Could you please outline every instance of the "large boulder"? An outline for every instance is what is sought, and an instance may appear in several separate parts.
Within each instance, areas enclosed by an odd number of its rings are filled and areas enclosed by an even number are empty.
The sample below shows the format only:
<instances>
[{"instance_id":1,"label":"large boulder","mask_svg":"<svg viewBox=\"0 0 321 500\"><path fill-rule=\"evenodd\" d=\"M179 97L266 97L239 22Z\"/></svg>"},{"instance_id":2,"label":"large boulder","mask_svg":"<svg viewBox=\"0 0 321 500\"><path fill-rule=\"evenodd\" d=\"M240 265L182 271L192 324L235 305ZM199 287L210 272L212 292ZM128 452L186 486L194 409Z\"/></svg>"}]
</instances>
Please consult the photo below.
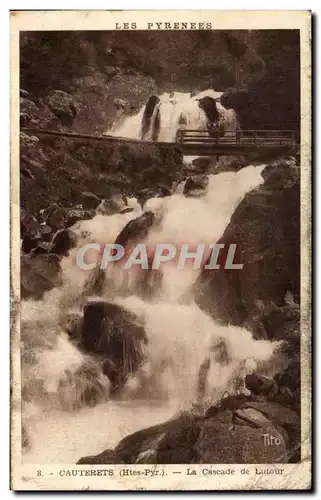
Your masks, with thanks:
<instances>
[{"instance_id":1,"label":"large boulder","mask_svg":"<svg viewBox=\"0 0 321 500\"><path fill-rule=\"evenodd\" d=\"M76 246L77 238L76 234L70 229L62 229L55 234L52 241L52 245L51 249L53 253L58 254L56 255L64 256L68 255L70 249Z\"/></svg>"},{"instance_id":2,"label":"large boulder","mask_svg":"<svg viewBox=\"0 0 321 500\"><path fill-rule=\"evenodd\" d=\"M300 181L297 169L280 163L271 170L263 185L248 193L235 211L219 243L224 243L226 250L232 243L237 245L236 262L243 264L243 269L203 270L197 283L198 303L217 319L227 323L242 325L261 314L257 305L259 300L265 307L272 303L278 306L284 306L286 293L290 291L293 295L295 301L299 303L300 289ZM276 333L271 331L268 337L275 338ZM278 333L276 338L280 339L282 334Z\"/></svg>"},{"instance_id":3,"label":"large boulder","mask_svg":"<svg viewBox=\"0 0 321 500\"><path fill-rule=\"evenodd\" d=\"M107 302L95 301L85 305L79 345L85 352L99 356L104 362L104 371L111 381L114 392L122 387L128 376L136 371L144 358L144 348L147 342L147 338L143 325L137 316L119 305Z\"/></svg>"}]
</instances>

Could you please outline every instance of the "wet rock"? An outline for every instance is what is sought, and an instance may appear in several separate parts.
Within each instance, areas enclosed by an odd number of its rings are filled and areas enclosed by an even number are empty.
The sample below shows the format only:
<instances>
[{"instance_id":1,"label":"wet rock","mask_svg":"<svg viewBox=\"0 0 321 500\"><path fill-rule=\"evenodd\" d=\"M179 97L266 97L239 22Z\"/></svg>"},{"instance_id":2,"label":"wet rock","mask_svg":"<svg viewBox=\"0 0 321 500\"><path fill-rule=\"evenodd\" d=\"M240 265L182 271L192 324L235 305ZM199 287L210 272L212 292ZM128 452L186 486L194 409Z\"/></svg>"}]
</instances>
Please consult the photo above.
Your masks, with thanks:
<instances>
[{"instance_id":1,"label":"wet rock","mask_svg":"<svg viewBox=\"0 0 321 500\"><path fill-rule=\"evenodd\" d=\"M126 208L120 211L122 212L119 213L123 214L130 213L134 211L134 209L130 207Z\"/></svg>"},{"instance_id":2,"label":"wet rock","mask_svg":"<svg viewBox=\"0 0 321 500\"><path fill-rule=\"evenodd\" d=\"M224 397L219 403L208 408L205 414L205 418L213 418L223 410L221 409L234 411L239 408L243 405L248 402L253 401L253 397L245 394L240 394Z\"/></svg>"},{"instance_id":3,"label":"wet rock","mask_svg":"<svg viewBox=\"0 0 321 500\"><path fill-rule=\"evenodd\" d=\"M90 192L82 192L80 201L84 209L89 209L87 210L93 209L97 209L101 202L101 199L97 196Z\"/></svg>"},{"instance_id":4,"label":"wet rock","mask_svg":"<svg viewBox=\"0 0 321 500\"><path fill-rule=\"evenodd\" d=\"M126 207L126 203L123 196L121 195L116 196L116 195L109 199L102 200L98 207L96 209L96 213L98 214L110 216L113 215L117 213L125 213Z\"/></svg>"},{"instance_id":5,"label":"wet rock","mask_svg":"<svg viewBox=\"0 0 321 500\"><path fill-rule=\"evenodd\" d=\"M276 389L276 385L275 381L267 377L257 373L247 374L245 378L245 385L248 390L255 394L267 394Z\"/></svg>"},{"instance_id":6,"label":"wet rock","mask_svg":"<svg viewBox=\"0 0 321 500\"><path fill-rule=\"evenodd\" d=\"M52 243L52 252L58 255L63 256L68 255L70 249L76 246L77 238L76 234L72 230L68 229L64 229L57 232L54 236Z\"/></svg>"},{"instance_id":7,"label":"wet rock","mask_svg":"<svg viewBox=\"0 0 321 500\"><path fill-rule=\"evenodd\" d=\"M203 175L197 175L189 177L188 177L185 184L183 193L185 196L198 197L202 196L205 192L208 185L209 180L207 176Z\"/></svg>"},{"instance_id":8,"label":"wet rock","mask_svg":"<svg viewBox=\"0 0 321 500\"><path fill-rule=\"evenodd\" d=\"M94 457L86 457L81 459L78 463L89 463L93 464L114 463L120 463L133 464L135 463L164 464L168 463L173 464L193 463L194 452L193 447L196 441L200 431L200 420L196 417L189 415L183 415L177 418L139 431L129 435L120 441L114 450L107 450Z\"/></svg>"},{"instance_id":9,"label":"wet rock","mask_svg":"<svg viewBox=\"0 0 321 500\"><path fill-rule=\"evenodd\" d=\"M80 344L83 350L89 353L97 355L114 363L118 375L117 380L112 380L115 391L122 386L128 375L135 372L144 358L144 347L147 342L146 333L138 317L134 314L122 307L118 305L106 302L91 302L84 306L84 314L81 340Z\"/></svg>"},{"instance_id":10,"label":"wet rock","mask_svg":"<svg viewBox=\"0 0 321 500\"><path fill-rule=\"evenodd\" d=\"M47 102L49 107L56 116L60 119L63 124L68 125L72 124L77 114L78 104L73 96L63 91L59 90L55 90L52 95L48 98Z\"/></svg>"},{"instance_id":11,"label":"wet rock","mask_svg":"<svg viewBox=\"0 0 321 500\"><path fill-rule=\"evenodd\" d=\"M32 298L37 300L41 299L44 293L49 290L62 284L60 264L59 266L59 257L54 254L33 255L21 255L21 294L22 298Z\"/></svg>"},{"instance_id":12,"label":"wet rock","mask_svg":"<svg viewBox=\"0 0 321 500\"><path fill-rule=\"evenodd\" d=\"M193 456L193 445L196 440L200 430L197 418L189 415L183 415L178 418L171 420L155 426L147 428L125 437L115 448L116 458L125 463L144 463L147 457L149 463L191 463Z\"/></svg>"},{"instance_id":13,"label":"wet rock","mask_svg":"<svg viewBox=\"0 0 321 500\"><path fill-rule=\"evenodd\" d=\"M68 335L72 342L76 344L80 344L81 340L83 324L83 318L81 314L75 313L68 313L67 316L61 318L60 323L63 330L67 332Z\"/></svg>"},{"instance_id":14,"label":"wet rock","mask_svg":"<svg viewBox=\"0 0 321 500\"><path fill-rule=\"evenodd\" d=\"M249 160L247 157L225 156L218 156L216 160L211 163L210 173L215 175L226 172L236 172L249 164Z\"/></svg>"},{"instance_id":15,"label":"wet rock","mask_svg":"<svg viewBox=\"0 0 321 500\"><path fill-rule=\"evenodd\" d=\"M172 194L172 189L167 186L163 185L159 185L158 188L158 196L160 197L164 197L171 196Z\"/></svg>"},{"instance_id":16,"label":"wet rock","mask_svg":"<svg viewBox=\"0 0 321 500\"><path fill-rule=\"evenodd\" d=\"M121 245L125 247L129 242L133 242L139 240L143 240L147 235L154 222L155 217L153 213L148 211L141 216L137 218L130 221L123 229L116 238L115 243Z\"/></svg>"},{"instance_id":17,"label":"wet rock","mask_svg":"<svg viewBox=\"0 0 321 500\"><path fill-rule=\"evenodd\" d=\"M57 394L62 408L68 410L73 410L81 408L85 406L92 407L96 406L100 402L105 401L109 398L110 384L107 378L102 372L100 364L95 360L87 357L84 361L75 371L66 369L59 383Z\"/></svg>"},{"instance_id":18,"label":"wet rock","mask_svg":"<svg viewBox=\"0 0 321 500\"><path fill-rule=\"evenodd\" d=\"M129 435L122 439L116 447L115 452L117 459L119 459L124 463L135 463L139 455L150 447L151 442L152 443L166 432L170 424L171 423L163 423L139 431Z\"/></svg>"},{"instance_id":19,"label":"wet rock","mask_svg":"<svg viewBox=\"0 0 321 500\"><path fill-rule=\"evenodd\" d=\"M164 464L177 464L192 463L194 458L194 450L193 448L199 435L201 428L201 424L198 418L191 416L185 416L173 422L165 436L160 441L157 446L157 463Z\"/></svg>"},{"instance_id":20,"label":"wet rock","mask_svg":"<svg viewBox=\"0 0 321 500\"><path fill-rule=\"evenodd\" d=\"M90 464L94 465L103 464L116 464L115 458L115 454L114 450L106 449L108 450L104 450L102 453L98 454L100 455L83 457L76 463L80 465ZM117 463L121 463L122 462L117 462Z\"/></svg>"},{"instance_id":21,"label":"wet rock","mask_svg":"<svg viewBox=\"0 0 321 500\"><path fill-rule=\"evenodd\" d=\"M214 124L219 121L220 116L216 106L215 100L211 97L210 96L206 96L198 100L199 106L204 112L207 118L209 124Z\"/></svg>"},{"instance_id":22,"label":"wet rock","mask_svg":"<svg viewBox=\"0 0 321 500\"><path fill-rule=\"evenodd\" d=\"M146 189L141 189L137 197L139 204L140 202L141 207L144 207L145 203L150 199L155 197L156 193L155 189L153 188L144 188Z\"/></svg>"},{"instance_id":23,"label":"wet rock","mask_svg":"<svg viewBox=\"0 0 321 500\"><path fill-rule=\"evenodd\" d=\"M192 162L192 166L194 170L197 170L201 172L206 172L209 167L212 161L213 160L209 157L206 157L202 156L204 157L199 157L193 160Z\"/></svg>"}]
</instances>

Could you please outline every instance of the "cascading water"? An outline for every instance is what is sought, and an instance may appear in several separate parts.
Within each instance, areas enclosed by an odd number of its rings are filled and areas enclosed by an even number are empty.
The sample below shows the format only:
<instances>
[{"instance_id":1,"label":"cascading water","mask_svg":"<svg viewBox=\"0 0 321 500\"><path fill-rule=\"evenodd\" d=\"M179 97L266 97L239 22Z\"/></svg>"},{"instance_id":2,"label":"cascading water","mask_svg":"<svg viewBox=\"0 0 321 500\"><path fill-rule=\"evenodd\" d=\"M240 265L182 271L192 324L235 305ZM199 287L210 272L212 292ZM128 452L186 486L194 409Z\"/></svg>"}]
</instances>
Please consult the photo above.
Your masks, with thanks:
<instances>
[{"instance_id":1,"label":"cascading water","mask_svg":"<svg viewBox=\"0 0 321 500\"><path fill-rule=\"evenodd\" d=\"M77 249L87 242L112 243L127 223L142 214L143 210L133 198L128 203L133 208L132 212L107 216L98 215L92 219L77 223L74 228L78 238L77 246L62 261L63 285L46 293L42 301L25 301L22 305L22 340L23 426L29 438L29 447L24 454L24 460L33 463L74 463L82 456L95 454L112 447L125 435L145 427L159 423L196 403L198 398L198 379L200 367L210 356L212 360L209 370L204 400L212 404L227 392L232 393L239 389L239 379L270 358L278 344L265 341L255 341L247 330L232 326L221 326L199 309L190 290L200 272L190 268L180 271L173 265L166 266L160 288L152 299L148 300L137 295L129 280L129 294L123 295L117 292L124 273L112 268L107 271L109 284L98 298L116 303L137 315L143 322L148 339L145 355L146 360L136 374L128 380L119 399L110 400L110 381L103 375L100 363L91 355L82 353L70 340L66 332L67 318L81 311L85 300L97 299L97 297L83 297L82 291L89 272L81 269L76 264ZM210 176L206 193L201 198L188 198L178 192L169 197L148 200L143 209L156 213L160 222L150 230L144 241L150 246L160 243L184 244L215 243L222 234L235 209L248 191L262 183L261 167L248 166L239 171ZM160 125L159 140L169 140L175 135L180 116L185 115L187 125L202 128L207 118L194 99L184 94L174 93L175 103L166 102L163 95L156 104L160 112ZM128 118L115 134L140 137L144 109L135 117ZM223 345L226 359L223 364L218 359ZM149 130L153 130L151 118Z\"/></svg>"},{"instance_id":2,"label":"cascading water","mask_svg":"<svg viewBox=\"0 0 321 500\"><path fill-rule=\"evenodd\" d=\"M224 130L235 130L237 123L236 116L234 110L224 108L219 99L222 93L211 90L206 90L194 95L187 93L174 92L170 94L165 93L160 96L152 96L147 104L142 107L138 114L124 120L122 124L118 125L110 131L105 132L110 135L135 139L152 140L167 142L171 142L175 141L177 130L181 128L201 130L206 129L207 125L213 120L213 114L210 110L214 110L216 116L215 125ZM207 99L206 105L202 107L202 100Z\"/></svg>"}]
</instances>

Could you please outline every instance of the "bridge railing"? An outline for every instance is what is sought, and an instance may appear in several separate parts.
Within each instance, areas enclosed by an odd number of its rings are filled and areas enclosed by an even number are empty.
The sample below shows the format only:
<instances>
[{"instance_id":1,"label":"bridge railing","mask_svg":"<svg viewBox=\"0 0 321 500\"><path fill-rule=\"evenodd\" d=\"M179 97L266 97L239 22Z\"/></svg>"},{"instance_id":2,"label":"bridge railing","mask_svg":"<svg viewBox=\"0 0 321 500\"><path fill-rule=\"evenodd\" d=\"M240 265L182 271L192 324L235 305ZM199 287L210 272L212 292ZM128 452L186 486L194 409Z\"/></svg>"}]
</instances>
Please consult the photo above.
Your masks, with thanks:
<instances>
[{"instance_id":1,"label":"bridge railing","mask_svg":"<svg viewBox=\"0 0 321 500\"><path fill-rule=\"evenodd\" d=\"M213 144L232 145L250 146L254 147L285 146L295 147L297 143L297 131L293 130L244 130L238 129L233 131L204 130L179 129L177 133L176 140L181 144L198 144L209 145Z\"/></svg>"}]
</instances>

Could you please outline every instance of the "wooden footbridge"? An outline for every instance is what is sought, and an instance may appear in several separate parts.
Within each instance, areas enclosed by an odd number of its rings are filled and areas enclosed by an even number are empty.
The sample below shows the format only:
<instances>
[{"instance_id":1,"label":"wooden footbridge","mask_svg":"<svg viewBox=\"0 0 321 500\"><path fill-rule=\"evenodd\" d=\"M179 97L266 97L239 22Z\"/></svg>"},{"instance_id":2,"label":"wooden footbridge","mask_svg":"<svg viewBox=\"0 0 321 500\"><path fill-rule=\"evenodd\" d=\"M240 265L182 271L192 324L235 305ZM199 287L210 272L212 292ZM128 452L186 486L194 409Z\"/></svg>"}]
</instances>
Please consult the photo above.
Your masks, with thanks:
<instances>
[{"instance_id":1,"label":"wooden footbridge","mask_svg":"<svg viewBox=\"0 0 321 500\"><path fill-rule=\"evenodd\" d=\"M263 151L270 152L287 152L292 153L296 152L299 148L297 137L297 132L292 130L243 130L240 129L232 131L225 131L223 134L215 131L189 130L179 130L177 134L177 142L181 147L185 155L195 155L199 156L216 155L245 155Z\"/></svg>"},{"instance_id":2,"label":"wooden footbridge","mask_svg":"<svg viewBox=\"0 0 321 500\"><path fill-rule=\"evenodd\" d=\"M295 154L299 152L300 146L298 140L298 132L294 130L239 130L221 132L209 130L200 130L178 129L175 142L156 142L161 146L180 148L183 155L204 156L229 155L250 155L256 153ZM38 136L53 136L97 142L102 141L117 143L128 144L146 143L155 145L155 141L144 141L137 139L132 139L107 135L94 135L36 129L24 127L21 132Z\"/></svg>"}]
</instances>

